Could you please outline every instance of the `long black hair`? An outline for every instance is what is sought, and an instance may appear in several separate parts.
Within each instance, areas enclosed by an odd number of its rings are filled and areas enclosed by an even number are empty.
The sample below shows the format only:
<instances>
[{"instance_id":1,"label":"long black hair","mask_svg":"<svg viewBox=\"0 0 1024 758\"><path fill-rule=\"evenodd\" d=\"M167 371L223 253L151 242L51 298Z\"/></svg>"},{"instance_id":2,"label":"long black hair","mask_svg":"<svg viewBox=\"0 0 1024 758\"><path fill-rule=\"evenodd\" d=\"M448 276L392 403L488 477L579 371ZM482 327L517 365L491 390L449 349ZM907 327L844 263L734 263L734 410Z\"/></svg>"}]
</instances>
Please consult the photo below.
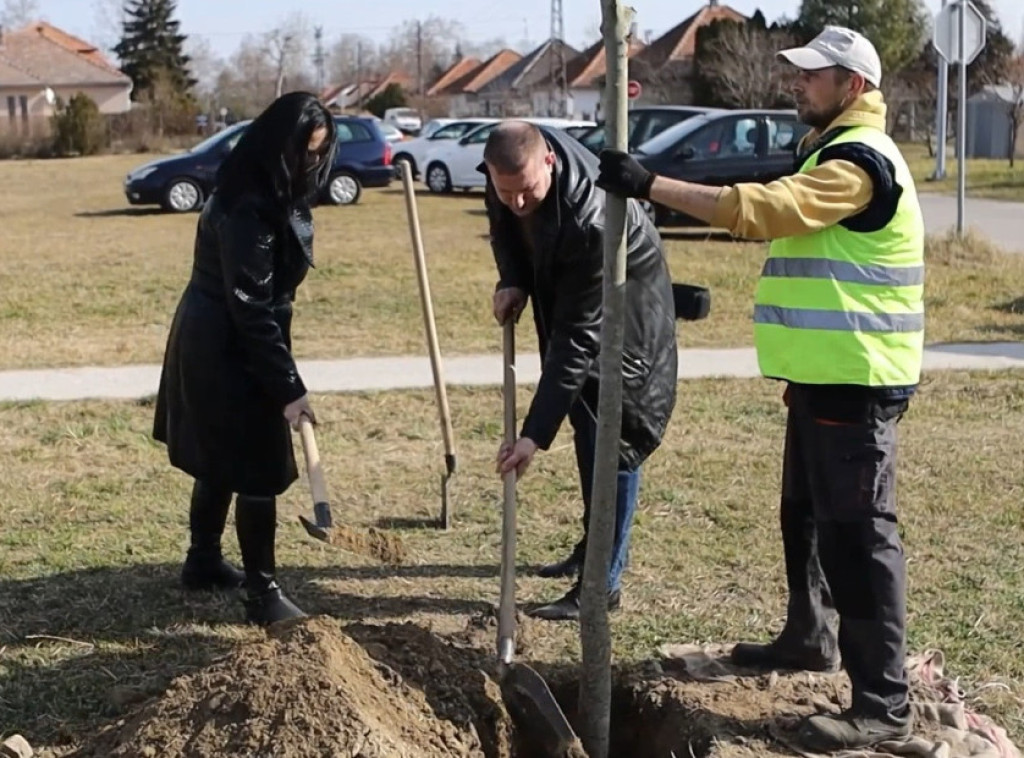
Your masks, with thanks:
<instances>
[{"instance_id":1,"label":"long black hair","mask_svg":"<svg viewBox=\"0 0 1024 758\"><path fill-rule=\"evenodd\" d=\"M297 91L284 94L267 107L249 126L218 170L216 190L219 196L229 203L244 193L256 190L268 193L279 203L289 208L298 202L308 202L325 187L331 171L336 149L336 126L332 115L316 96L307 92ZM311 135L319 128L326 128L326 139L314 154L308 148Z\"/></svg>"}]
</instances>

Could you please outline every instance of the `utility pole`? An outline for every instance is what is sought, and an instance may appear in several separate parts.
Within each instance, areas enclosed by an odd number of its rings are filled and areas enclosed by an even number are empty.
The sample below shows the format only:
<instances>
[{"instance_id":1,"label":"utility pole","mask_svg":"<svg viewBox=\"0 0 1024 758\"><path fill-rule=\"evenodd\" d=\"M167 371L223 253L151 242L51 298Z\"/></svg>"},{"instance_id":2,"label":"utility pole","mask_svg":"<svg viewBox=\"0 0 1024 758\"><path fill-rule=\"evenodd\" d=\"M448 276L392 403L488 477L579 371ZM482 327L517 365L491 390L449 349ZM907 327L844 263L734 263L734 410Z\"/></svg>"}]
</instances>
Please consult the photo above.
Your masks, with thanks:
<instances>
[{"instance_id":1,"label":"utility pole","mask_svg":"<svg viewBox=\"0 0 1024 758\"><path fill-rule=\"evenodd\" d=\"M423 41L422 28L422 21L416 20L416 44L417 78L417 95L422 98L423 92L422 56L422 45Z\"/></svg>"},{"instance_id":2,"label":"utility pole","mask_svg":"<svg viewBox=\"0 0 1024 758\"><path fill-rule=\"evenodd\" d=\"M318 25L314 28L315 46L315 51L313 60L316 68L317 82L317 90L318 94L323 93L325 84L325 75L324 71L325 59L325 55L323 47L323 27Z\"/></svg>"},{"instance_id":3,"label":"utility pole","mask_svg":"<svg viewBox=\"0 0 1024 758\"><path fill-rule=\"evenodd\" d=\"M356 70L355 99L353 105L356 106L356 110L358 113L358 108L362 93L362 48L361 41L357 41L356 62Z\"/></svg>"},{"instance_id":4,"label":"utility pole","mask_svg":"<svg viewBox=\"0 0 1024 758\"><path fill-rule=\"evenodd\" d=\"M564 23L563 0L551 0L551 31L549 44L554 48L549 51L550 63L549 116L562 117L567 116L568 94L564 41Z\"/></svg>"},{"instance_id":5,"label":"utility pole","mask_svg":"<svg viewBox=\"0 0 1024 758\"><path fill-rule=\"evenodd\" d=\"M948 114L948 80L949 66L947 61L940 55L938 59L937 103L936 124L936 166L931 179L941 180L946 178L946 153ZM942 7L946 6L948 0L942 0Z\"/></svg>"}]
</instances>

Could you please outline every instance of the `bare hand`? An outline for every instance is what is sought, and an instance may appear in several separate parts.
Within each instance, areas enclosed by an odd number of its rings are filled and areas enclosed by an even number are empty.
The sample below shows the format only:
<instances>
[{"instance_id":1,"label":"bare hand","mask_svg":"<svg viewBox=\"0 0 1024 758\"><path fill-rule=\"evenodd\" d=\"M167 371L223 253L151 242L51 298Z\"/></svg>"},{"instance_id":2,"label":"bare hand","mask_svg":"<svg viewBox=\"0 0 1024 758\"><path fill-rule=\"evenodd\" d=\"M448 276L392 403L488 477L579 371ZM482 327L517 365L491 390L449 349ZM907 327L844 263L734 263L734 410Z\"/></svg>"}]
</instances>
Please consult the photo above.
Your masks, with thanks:
<instances>
[{"instance_id":1,"label":"bare hand","mask_svg":"<svg viewBox=\"0 0 1024 758\"><path fill-rule=\"evenodd\" d=\"M505 324L510 315L517 322L526 305L527 297L525 291L516 287L507 287L495 291L493 298L493 312L497 322L501 325Z\"/></svg>"},{"instance_id":2,"label":"bare hand","mask_svg":"<svg viewBox=\"0 0 1024 758\"><path fill-rule=\"evenodd\" d=\"M534 441L525 437L520 437L514 445L503 443L499 449L496 471L503 476L511 471L515 470L517 477L523 476L529 466L538 447Z\"/></svg>"},{"instance_id":3,"label":"bare hand","mask_svg":"<svg viewBox=\"0 0 1024 758\"><path fill-rule=\"evenodd\" d=\"M283 412L285 418L293 429L298 430L299 422L301 417L305 416L309 419L311 423L316 424L316 420L315 415L309 403L308 394L306 394L286 405Z\"/></svg>"}]
</instances>

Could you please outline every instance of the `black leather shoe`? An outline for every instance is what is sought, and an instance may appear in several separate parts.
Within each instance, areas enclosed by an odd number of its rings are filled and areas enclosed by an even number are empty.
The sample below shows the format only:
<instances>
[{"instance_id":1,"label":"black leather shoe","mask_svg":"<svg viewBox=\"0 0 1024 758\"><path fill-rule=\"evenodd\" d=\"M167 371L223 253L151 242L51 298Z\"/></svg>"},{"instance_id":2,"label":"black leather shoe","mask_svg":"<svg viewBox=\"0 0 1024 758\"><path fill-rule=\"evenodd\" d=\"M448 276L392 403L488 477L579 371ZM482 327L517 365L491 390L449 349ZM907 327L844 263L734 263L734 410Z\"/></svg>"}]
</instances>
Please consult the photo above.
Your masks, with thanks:
<instances>
[{"instance_id":1,"label":"black leather shoe","mask_svg":"<svg viewBox=\"0 0 1024 758\"><path fill-rule=\"evenodd\" d=\"M756 668L821 672L834 672L839 670L841 663L838 651L833 650L825 652L822 645L788 643L783 638L779 638L767 644L747 643L737 643L731 651L730 658L733 663L740 666Z\"/></svg>"},{"instance_id":2,"label":"black leather shoe","mask_svg":"<svg viewBox=\"0 0 1024 758\"><path fill-rule=\"evenodd\" d=\"M564 620L579 620L580 610L579 600L580 588L578 583L563 597L549 604L541 606L531 611L527 615L536 618L555 621ZM621 604L621 596L620 589L608 592L608 610L613 611L619 608Z\"/></svg>"},{"instance_id":3,"label":"black leather shoe","mask_svg":"<svg viewBox=\"0 0 1024 758\"><path fill-rule=\"evenodd\" d=\"M232 590L242 587L245 579L244 573L223 559L219 549L214 551L200 550L194 548L189 550L181 572L181 583L186 590L197 591Z\"/></svg>"},{"instance_id":4,"label":"black leather shoe","mask_svg":"<svg viewBox=\"0 0 1024 758\"><path fill-rule=\"evenodd\" d=\"M574 548L571 554L565 559L561 561L543 566L536 572L538 577L545 578L560 578L573 577L579 574L582 570L585 554L585 547L583 542L579 542Z\"/></svg>"},{"instance_id":5,"label":"black leather shoe","mask_svg":"<svg viewBox=\"0 0 1024 758\"><path fill-rule=\"evenodd\" d=\"M306 617L305 613L300 609L284 594L276 582L272 582L269 589L257 595L247 594L243 601L245 607L247 623L263 626L267 626L280 621Z\"/></svg>"}]
</instances>

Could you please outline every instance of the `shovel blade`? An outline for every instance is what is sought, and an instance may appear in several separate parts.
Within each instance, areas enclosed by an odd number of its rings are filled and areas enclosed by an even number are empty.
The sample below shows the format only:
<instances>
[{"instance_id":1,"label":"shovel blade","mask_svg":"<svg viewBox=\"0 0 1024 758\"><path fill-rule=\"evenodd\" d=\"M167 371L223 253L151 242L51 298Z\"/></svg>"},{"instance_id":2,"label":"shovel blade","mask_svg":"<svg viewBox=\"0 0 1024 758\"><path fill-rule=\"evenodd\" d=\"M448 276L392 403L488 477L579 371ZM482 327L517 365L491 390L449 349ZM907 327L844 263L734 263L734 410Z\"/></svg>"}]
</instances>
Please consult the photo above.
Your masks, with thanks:
<instances>
[{"instance_id":1,"label":"shovel blade","mask_svg":"<svg viewBox=\"0 0 1024 758\"><path fill-rule=\"evenodd\" d=\"M330 532L330 527L322 526L312 522L300 514L298 518L308 534L313 537L324 542L331 543Z\"/></svg>"},{"instance_id":2,"label":"shovel blade","mask_svg":"<svg viewBox=\"0 0 1024 758\"><path fill-rule=\"evenodd\" d=\"M441 502L440 527L444 530L449 530L451 526L451 512L449 500L450 494L449 489L450 473L446 473L441 475Z\"/></svg>"},{"instance_id":3,"label":"shovel blade","mask_svg":"<svg viewBox=\"0 0 1024 758\"><path fill-rule=\"evenodd\" d=\"M522 721L530 726L530 731L542 742L546 752L552 755L570 755L573 748L580 749L580 742L545 681L534 669L522 663L511 663L502 666L501 687L503 697L510 711L517 714Z\"/></svg>"}]
</instances>

